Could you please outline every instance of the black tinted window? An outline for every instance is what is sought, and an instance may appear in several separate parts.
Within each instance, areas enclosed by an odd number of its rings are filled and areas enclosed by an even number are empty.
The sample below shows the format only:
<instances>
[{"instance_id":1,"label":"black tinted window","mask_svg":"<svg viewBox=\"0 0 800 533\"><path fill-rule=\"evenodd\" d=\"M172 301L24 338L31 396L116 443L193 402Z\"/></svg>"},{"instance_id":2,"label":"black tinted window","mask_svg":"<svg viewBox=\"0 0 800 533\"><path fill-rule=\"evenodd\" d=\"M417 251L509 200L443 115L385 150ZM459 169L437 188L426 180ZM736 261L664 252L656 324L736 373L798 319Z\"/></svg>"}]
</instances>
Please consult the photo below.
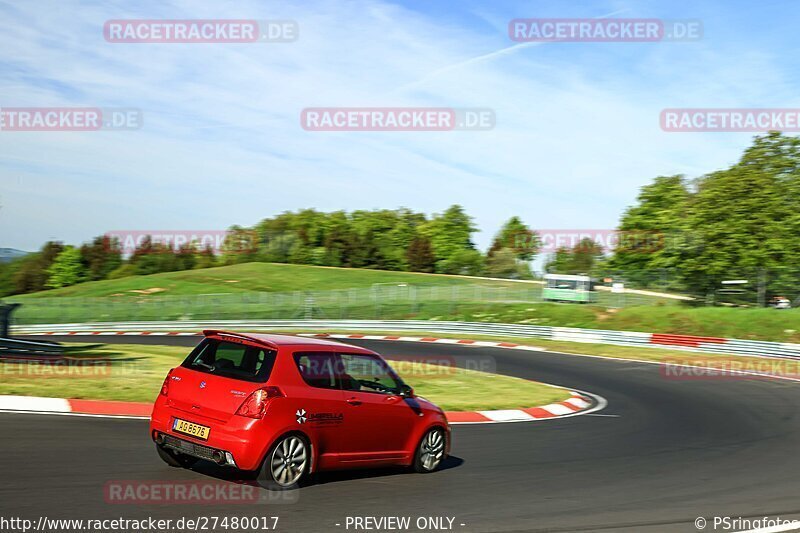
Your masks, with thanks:
<instances>
[{"instance_id":1,"label":"black tinted window","mask_svg":"<svg viewBox=\"0 0 800 533\"><path fill-rule=\"evenodd\" d=\"M337 365L336 354L328 352L315 352L313 353L294 353L294 359L300 374L306 383L311 386L319 388L334 389L338 389L339 385L337 380L336 363Z\"/></svg>"},{"instance_id":2,"label":"black tinted window","mask_svg":"<svg viewBox=\"0 0 800 533\"><path fill-rule=\"evenodd\" d=\"M396 394L400 389L402 382L388 366L384 361L374 356L357 354L341 354L341 364L343 372L341 376L342 383L345 390L382 393L387 394Z\"/></svg>"},{"instance_id":3,"label":"black tinted window","mask_svg":"<svg viewBox=\"0 0 800 533\"><path fill-rule=\"evenodd\" d=\"M265 382L269 377L275 358L275 352L273 351L246 344L233 343L210 339L204 339L192 352L184 362L182 366L198 371L246 381Z\"/></svg>"}]
</instances>

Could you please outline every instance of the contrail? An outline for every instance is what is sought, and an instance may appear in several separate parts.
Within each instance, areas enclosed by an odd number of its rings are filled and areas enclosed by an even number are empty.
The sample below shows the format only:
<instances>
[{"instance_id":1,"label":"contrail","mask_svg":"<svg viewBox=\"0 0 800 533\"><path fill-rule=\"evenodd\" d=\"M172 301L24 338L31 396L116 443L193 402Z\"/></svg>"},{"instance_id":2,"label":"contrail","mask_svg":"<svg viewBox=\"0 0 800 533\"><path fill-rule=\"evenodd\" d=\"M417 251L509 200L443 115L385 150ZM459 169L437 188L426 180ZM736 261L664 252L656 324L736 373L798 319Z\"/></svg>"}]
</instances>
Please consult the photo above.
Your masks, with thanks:
<instances>
[{"instance_id":1,"label":"contrail","mask_svg":"<svg viewBox=\"0 0 800 533\"><path fill-rule=\"evenodd\" d=\"M418 86L446 72L477 63L490 60L517 52L522 49L545 44L544 41L520 43L498 50L478 56L456 63L438 69L417 80L401 86L389 92L388 94L395 94ZM625 8L597 17L592 17L595 19L605 19L629 10Z\"/></svg>"}]
</instances>

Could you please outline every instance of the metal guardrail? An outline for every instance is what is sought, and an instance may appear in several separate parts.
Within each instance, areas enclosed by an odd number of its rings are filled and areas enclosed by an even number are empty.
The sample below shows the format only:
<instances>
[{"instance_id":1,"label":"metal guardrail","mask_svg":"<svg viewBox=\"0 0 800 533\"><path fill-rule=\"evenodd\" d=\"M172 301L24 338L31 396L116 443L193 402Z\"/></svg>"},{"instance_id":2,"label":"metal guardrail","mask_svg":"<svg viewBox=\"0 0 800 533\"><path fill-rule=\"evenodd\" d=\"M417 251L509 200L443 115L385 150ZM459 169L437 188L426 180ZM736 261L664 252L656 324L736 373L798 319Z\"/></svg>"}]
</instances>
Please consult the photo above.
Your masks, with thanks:
<instances>
[{"instance_id":1,"label":"metal guardrail","mask_svg":"<svg viewBox=\"0 0 800 533\"><path fill-rule=\"evenodd\" d=\"M800 359L800 344L703 337L687 335L655 334L651 333L513 324L440 321L363 320L213 320L209 321L107 322L17 326L12 330L17 334L81 334L90 335L95 333L197 331L204 329L243 329L249 331L305 330L366 332L371 331L394 332L416 332L534 338L562 341L683 350L697 352Z\"/></svg>"},{"instance_id":2,"label":"metal guardrail","mask_svg":"<svg viewBox=\"0 0 800 533\"><path fill-rule=\"evenodd\" d=\"M64 352L64 347L55 343L31 341L16 339L4 338L0 338L0 356L7 355L57 355Z\"/></svg>"}]
</instances>

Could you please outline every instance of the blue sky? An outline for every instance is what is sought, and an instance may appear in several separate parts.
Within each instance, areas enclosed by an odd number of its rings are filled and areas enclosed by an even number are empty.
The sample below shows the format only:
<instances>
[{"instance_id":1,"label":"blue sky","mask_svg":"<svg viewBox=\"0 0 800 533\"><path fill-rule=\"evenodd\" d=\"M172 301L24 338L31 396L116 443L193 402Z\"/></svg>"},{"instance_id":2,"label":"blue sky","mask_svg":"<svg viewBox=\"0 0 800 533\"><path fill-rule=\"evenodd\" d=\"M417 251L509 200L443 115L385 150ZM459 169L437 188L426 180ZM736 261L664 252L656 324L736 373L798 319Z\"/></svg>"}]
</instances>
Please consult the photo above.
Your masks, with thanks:
<instances>
[{"instance_id":1,"label":"blue sky","mask_svg":"<svg viewBox=\"0 0 800 533\"><path fill-rule=\"evenodd\" d=\"M326 210L406 207L429 213L440 212L453 203L463 204L481 230L474 240L484 250L502 221L515 214L535 228L613 228L642 185L658 175L681 173L694 177L732 164L750 141L750 133L667 133L659 130L659 110L678 107L799 107L796 26L800 4L789 2L492 1L184 2L84 2L36 1L0 3L0 107L136 107L144 113L143 129L125 132L0 132L0 246L33 250L49 239L77 243L113 229L219 229L234 224L249 225L282 211L310 207ZM704 39L685 43L553 43L518 46L506 34L510 18L602 17L702 19ZM492 131L424 132L305 132L299 125L303 107L347 107L400 106L487 107L495 110L497 125ZM300 39L286 44L112 44L102 38L106 19L168 19L294 19L300 27Z\"/></svg>"}]
</instances>

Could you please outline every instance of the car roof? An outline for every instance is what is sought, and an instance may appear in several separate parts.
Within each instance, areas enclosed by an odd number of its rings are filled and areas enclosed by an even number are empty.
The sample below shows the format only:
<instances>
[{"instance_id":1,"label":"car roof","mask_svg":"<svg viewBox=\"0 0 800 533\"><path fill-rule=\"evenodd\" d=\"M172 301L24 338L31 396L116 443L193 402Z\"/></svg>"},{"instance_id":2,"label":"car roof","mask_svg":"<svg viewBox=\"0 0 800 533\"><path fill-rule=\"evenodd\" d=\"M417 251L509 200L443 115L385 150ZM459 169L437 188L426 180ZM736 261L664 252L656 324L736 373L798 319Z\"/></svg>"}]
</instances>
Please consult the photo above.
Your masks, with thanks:
<instances>
[{"instance_id":1,"label":"car roof","mask_svg":"<svg viewBox=\"0 0 800 533\"><path fill-rule=\"evenodd\" d=\"M314 348L343 349L363 353L375 353L370 350L349 344L343 343L321 338L307 337L300 337L292 335L264 333L241 333L219 330L204 330L203 333L206 337L211 336L227 336L256 342L273 348L284 347Z\"/></svg>"}]
</instances>

